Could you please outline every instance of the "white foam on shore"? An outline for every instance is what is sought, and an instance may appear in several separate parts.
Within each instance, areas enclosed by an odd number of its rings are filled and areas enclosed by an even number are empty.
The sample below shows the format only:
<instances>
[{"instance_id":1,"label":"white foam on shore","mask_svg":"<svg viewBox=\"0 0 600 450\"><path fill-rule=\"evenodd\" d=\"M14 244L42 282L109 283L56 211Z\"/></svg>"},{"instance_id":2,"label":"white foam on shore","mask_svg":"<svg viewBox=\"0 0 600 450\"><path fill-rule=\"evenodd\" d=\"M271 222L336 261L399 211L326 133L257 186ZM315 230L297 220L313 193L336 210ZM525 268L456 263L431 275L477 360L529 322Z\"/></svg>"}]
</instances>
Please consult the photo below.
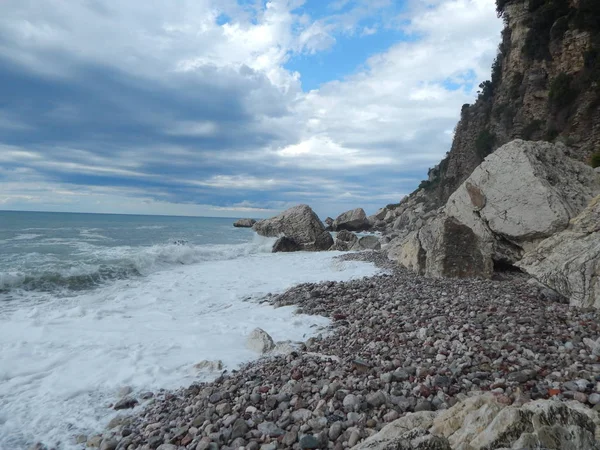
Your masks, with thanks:
<instances>
[{"instance_id":1,"label":"white foam on shore","mask_svg":"<svg viewBox=\"0 0 600 450\"><path fill-rule=\"evenodd\" d=\"M249 296L258 297L270 292L280 292L298 283L348 279L372 275L379 271L371 264L354 261L343 262L333 259L337 253L254 254L227 260L201 262L152 273L141 279L120 280L102 288L67 298L53 298L50 293L28 293L27 307L6 310L0 317L0 449L19 449L36 440L65 449L74 448L72 436L101 430L115 413L106 406L116 400L116 391L123 386L132 386L135 392L187 386L196 379L191 366L202 360L222 360L228 370L258 356L244 347L246 336L256 327L264 328L275 340L304 340L329 322L325 318L294 314L294 307L276 308L242 300Z\"/></svg>"}]
</instances>

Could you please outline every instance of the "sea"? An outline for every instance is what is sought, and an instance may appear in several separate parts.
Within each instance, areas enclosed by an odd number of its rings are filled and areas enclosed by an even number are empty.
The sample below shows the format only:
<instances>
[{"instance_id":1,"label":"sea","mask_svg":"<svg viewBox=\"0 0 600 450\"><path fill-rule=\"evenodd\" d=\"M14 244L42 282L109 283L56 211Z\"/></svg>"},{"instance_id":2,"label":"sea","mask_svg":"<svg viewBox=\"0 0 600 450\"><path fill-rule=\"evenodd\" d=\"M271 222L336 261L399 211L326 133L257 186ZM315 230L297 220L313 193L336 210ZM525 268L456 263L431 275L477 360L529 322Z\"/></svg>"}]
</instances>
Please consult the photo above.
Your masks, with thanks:
<instances>
[{"instance_id":1,"label":"sea","mask_svg":"<svg viewBox=\"0 0 600 450\"><path fill-rule=\"evenodd\" d=\"M379 270L369 263L336 259L338 252L270 254L274 239L259 237L250 229L234 228L232 218L177 217L0 211L0 450L26 449L36 441L60 449L83 448L75 444L74 436L102 431L116 414L109 406L117 400L120 388L133 388L133 394L188 386L194 382L214 379L219 373L200 371L193 366L202 361L222 361L224 370L232 370L259 356L246 347L246 336L258 326L266 331L277 341L302 341L327 329L328 318L297 314L294 307L274 308L262 300L269 293L279 293L299 283L347 280L376 274Z\"/></svg>"}]
</instances>

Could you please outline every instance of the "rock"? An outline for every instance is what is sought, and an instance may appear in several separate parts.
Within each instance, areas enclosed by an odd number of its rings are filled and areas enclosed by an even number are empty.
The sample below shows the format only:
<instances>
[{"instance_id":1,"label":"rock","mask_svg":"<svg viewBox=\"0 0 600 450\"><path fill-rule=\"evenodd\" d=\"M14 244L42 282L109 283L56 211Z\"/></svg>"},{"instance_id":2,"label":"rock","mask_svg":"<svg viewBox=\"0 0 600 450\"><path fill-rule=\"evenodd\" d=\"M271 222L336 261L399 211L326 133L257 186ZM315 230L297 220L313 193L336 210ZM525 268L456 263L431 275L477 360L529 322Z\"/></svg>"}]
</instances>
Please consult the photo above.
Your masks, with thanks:
<instances>
[{"instance_id":1,"label":"rock","mask_svg":"<svg viewBox=\"0 0 600 450\"><path fill-rule=\"evenodd\" d=\"M524 253L535 248L541 240L565 229L571 219L581 212L592 198L600 192L600 180L586 164L569 159L564 153L565 147L561 144L515 140L503 146L486 158L449 198L443 210L437 212L433 218L403 237L389 247L388 256L417 272L436 277L479 277L490 278L493 272L494 263L513 264L520 260ZM402 220L408 212L397 219ZM414 219L415 224L422 219Z\"/></svg>"},{"instance_id":2,"label":"rock","mask_svg":"<svg viewBox=\"0 0 600 450\"><path fill-rule=\"evenodd\" d=\"M346 251L350 250L355 246L358 241L358 237L353 233L347 230L343 230L338 232L336 236L335 242L331 249L331 250Z\"/></svg>"},{"instance_id":3,"label":"rock","mask_svg":"<svg viewBox=\"0 0 600 450\"><path fill-rule=\"evenodd\" d=\"M272 350L275 346L274 342L270 335L260 328L255 328L248 337L246 342L246 346L252 350L262 354L266 353Z\"/></svg>"},{"instance_id":4,"label":"rock","mask_svg":"<svg viewBox=\"0 0 600 450\"><path fill-rule=\"evenodd\" d=\"M330 217L327 217L324 222L326 226L331 227L334 221L334 219Z\"/></svg>"},{"instance_id":5,"label":"rock","mask_svg":"<svg viewBox=\"0 0 600 450\"><path fill-rule=\"evenodd\" d=\"M453 448L464 446L477 450L502 447L518 448L523 442L540 441L549 449L595 449L594 438L595 424L588 416L570 405L552 400L543 400L527 403L522 406L506 406L496 401L493 395L486 394L470 398L441 413L434 421L429 433L447 438Z\"/></svg>"},{"instance_id":6,"label":"rock","mask_svg":"<svg viewBox=\"0 0 600 450\"><path fill-rule=\"evenodd\" d=\"M343 429L341 423L339 422L334 422L329 429L328 434L328 436L330 440L335 442L339 437L342 433Z\"/></svg>"},{"instance_id":7,"label":"rock","mask_svg":"<svg viewBox=\"0 0 600 450\"><path fill-rule=\"evenodd\" d=\"M241 437L244 437L247 432L248 432L249 428L245 420L241 419L237 419L233 424L231 438L234 439Z\"/></svg>"},{"instance_id":8,"label":"rock","mask_svg":"<svg viewBox=\"0 0 600 450\"><path fill-rule=\"evenodd\" d=\"M490 278L493 272L493 263L485 244L476 234L473 230L453 217L443 215L419 230L418 239L422 247L417 253L412 265L419 265L418 272L434 277L471 278L479 277L484 278Z\"/></svg>"},{"instance_id":9,"label":"rock","mask_svg":"<svg viewBox=\"0 0 600 450\"><path fill-rule=\"evenodd\" d=\"M357 396L353 394L349 394L344 397L343 401L343 405L345 409L350 411L354 409L354 408L360 404L359 400Z\"/></svg>"},{"instance_id":10,"label":"rock","mask_svg":"<svg viewBox=\"0 0 600 450\"><path fill-rule=\"evenodd\" d=\"M293 426L283 437L282 442L285 446L287 448L291 448L296 442L298 438L298 431L299 427L297 426Z\"/></svg>"},{"instance_id":11,"label":"rock","mask_svg":"<svg viewBox=\"0 0 600 450\"><path fill-rule=\"evenodd\" d=\"M236 227L250 228L256 223L256 219L244 218L243 219L239 219L235 222L234 222L233 226Z\"/></svg>"},{"instance_id":12,"label":"rock","mask_svg":"<svg viewBox=\"0 0 600 450\"><path fill-rule=\"evenodd\" d=\"M360 439L360 435L358 431L357 430L353 430L350 434L349 438L348 439L348 446L352 448L353 447L357 444Z\"/></svg>"},{"instance_id":13,"label":"rock","mask_svg":"<svg viewBox=\"0 0 600 450\"><path fill-rule=\"evenodd\" d=\"M359 450L365 450L369 449L378 450L388 450L418 448L428 448L426 447L407 447L406 441L410 442L410 435L416 435L420 432L425 434L432 425L437 413L431 412L421 412L419 413L408 413L403 417L387 425L378 433L367 439L354 449ZM404 440L403 446L399 445Z\"/></svg>"},{"instance_id":14,"label":"rock","mask_svg":"<svg viewBox=\"0 0 600 450\"><path fill-rule=\"evenodd\" d=\"M204 360L194 365L194 368L199 371L205 371L212 372L219 371L223 370L223 364L221 360L212 361Z\"/></svg>"},{"instance_id":15,"label":"rock","mask_svg":"<svg viewBox=\"0 0 600 450\"><path fill-rule=\"evenodd\" d=\"M282 252L294 252L302 250L302 246L296 243L293 239L284 236L279 238L278 238L273 246L272 251L273 253Z\"/></svg>"},{"instance_id":16,"label":"rock","mask_svg":"<svg viewBox=\"0 0 600 450\"><path fill-rule=\"evenodd\" d=\"M328 250L333 244L333 240L329 232L326 231L322 223L317 216L308 205L299 205L285 211L273 218L259 221L254 224L253 229L260 235L268 237L280 237L284 236L292 240L303 250L311 251Z\"/></svg>"},{"instance_id":17,"label":"rock","mask_svg":"<svg viewBox=\"0 0 600 450\"><path fill-rule=\"evenodd\" d=\"M116 450L118 443L115 439L111 439L107 438L108 439L103 439L102 443L100 445L100 450Z\"/></svg>"},{"instance_id":18,"label":"rock","mask_svg":"<svg viewBox=\"0 0 600 450\"><path fill-rule=\"evenodd\" d=\"M600 403L600 394L596 393L591 393L588 398L588 402L593 405Z\"/></svg>"},{"instance_id":19,"label":"rock","mask_svg":"<svg viewBox=\"0 0 600 450\"><path fill-rule=\"evenodd\" d=\"M391 211L384 207L385 208L380 208L374 215L375 218L379 220L385 220L387 215L391 212Z\"/></svg>"},{"instance_id":20,"label":"rock","mask_svg":"<svg viewBox=\"0 0 600 450\"><path fill-rule=\"evenodd\" d=\"M30 446L27 450L48 450L48 448L44 445L42 443L38 442Z\"/></svg>"},{"instance_id":21,"label":"rock","mask_svg":"<svg viewBox=\"0 0 600 450\"><path fill-rule=\"evenodd\" d=\"M571 221L568 229L543 241L533 250L525 254L522 260L518 262L517 266L533 276L542 283L557 291L562 295L569 299L571 306L600 308L600 195L593 199L585 210L578 216Z\"/></svg>"},{"instance_id":22,"label":"rock","mask_svg":"<svg viewBox=\"0 0 600 450\"><path fill-rule=\"evenodd\" d=\"M271 422L263 422L258 425L258 429L264 436L271 437L277 437L285 435L285 431L278 427L275 423Z\"/></svg>"},{"instance_id":23,"label":"rock","mask_svg":"<svg viewBox=\"0 0 600 450\"><path fill-rule=\"evenodd\" d=\"M178 448L176 445L170 444L162 444L157 447L157 450L178 450Z\"/></svg>"},{"instance_id":24,"label":"rock","mask_svg":"<svg viewBox=\"0 0 600 450\"><path fill-rule=\"evenodd\" d=\"M114 410L130 409L135 407L138 403L138 402L135 398L127 396L118 401L114 406Z\"/></svg>"},{"instance_id":25,"label":"rock","mask_svg":"<svg viewBox=\"0 0 600 450\"><path fill-rule=\"evenodd\" d=\"M102 436L98 435L88 437L86 444L86 447L97 448L99 448L102 442Z\"/></svg>"},{"instance_id":26,"label":"rock","mask_svg":"<svg viewBox=\"0 0 600 450\"><path fill-rule=\"evenodd\" d=\"M299 444L301 449L316 449L320 447L320 443L319 440L312 435L304 435L299 439Z\"/></svg>"},{"instance_id":27,"label":"rock","mask_svg":"<svg viewBox=\"0 0 600 450\"><path fill-rule=\"evenodd\" d=\"M433 409L432 403L426 400L423 400L418 402L414 409L415 412L432 411Z\"/></svg>"},{"instance_id":28,"label":"rock","mask_svg":"<svg viewBox=\"0 0 600 450\"><path fill-rule=\"evenodd\" d=\"M378 407L386 403L387 399L385 393L381 391L378 391L367 395L366 400L368 404L374 407Z\"/></svg>"},{"instance_id":29,"label":"rock","mask_svg":"<svg viewBox=\"0 0 600 450\"><path fill-rule=\"evenodd\" d=\"M350 231L363 231L369 229L369 223L366 216L365 212L362 208L358 208L353 210L347 211L339 215L335 220L332 225L332 229L335 231L347 230Z\"/></svg>"},{"instance_id":30,"label":"rock","mask_svg":"<svg viewBox=\"0 0 600 450\"><path fill-rule=\"evenodd\" d=\"M371 250L380 250L381 248L381 244L376 236L368 235L370 236L362 236L358 241L358 245L360 249Z\"/></svg>"},{"instance_id":31,"label":"rock","mask_svg":"<svg viewBox=\"0 0 600 450\"><path fill-rule=\"evenodd\" d=\"M123 386L118 390L117 394L120 398L125 397L132 393L133 391L133 389L129 386Z\"/></svg>"}]
</instances>

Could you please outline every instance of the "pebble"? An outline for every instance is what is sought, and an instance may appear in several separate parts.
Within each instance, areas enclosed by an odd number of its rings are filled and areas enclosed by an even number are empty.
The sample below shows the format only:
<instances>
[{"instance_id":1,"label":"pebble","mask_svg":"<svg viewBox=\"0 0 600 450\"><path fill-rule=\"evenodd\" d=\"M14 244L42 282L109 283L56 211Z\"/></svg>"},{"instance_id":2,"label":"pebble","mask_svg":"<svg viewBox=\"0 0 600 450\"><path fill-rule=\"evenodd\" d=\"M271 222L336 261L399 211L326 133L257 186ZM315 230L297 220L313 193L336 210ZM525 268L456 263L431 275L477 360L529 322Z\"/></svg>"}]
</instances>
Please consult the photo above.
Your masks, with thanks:
<instances>
[{"instance_id":1,"label":"pebble","mask_svg":"<svg viewBox=\"0 0 600 450\"><path fill-rule=\"evenodd\" d=\"M600 403L600 394L596 393L593 393L588 396L588 400L590 404L595 405Z\"/></svg>"},{"instance_id":2,"label":"pebble","mask_svg":"<svg viewBox=\"0 0 600 450\"><path fill-rule=\"evenodd\" d=\"M317 439L312 435L304 435L299 439L299 444L301 449L315 449L319 448L320 444L319 440Z\"/></svg>"},{"instance_id":3,"label":"pebble","mask_svg":"<svg viewBox=\"0 0 600 450\"><path fill-rule=\"evenodd\" d=\"M387 270L387 274L339 283L302 284L283 293L265 298L275 306L295 305L300 313L335 317L326 333L311 338L304 344L290 346L290 353L273 356L248 364L239 370L224 373L212 383L199 383L177 391L157 391L150 402L125 421L115 420L106 439L128 435L120 442L136 449L181 448L200 450L249 450L285 448L348 448L409 412L445 409L477 390L492 391L503 404L522 404L537 398L574 399L600 409L600 358L591 349L600 340L600 312L574 309L565 304L541 299L537 287L528 283L523 275L506 276L505 281L424 278L399 268L376 251L343 255L342 259L371 260ZM90 436L87 441L98 447L103 442L101 436Z\"/></svg>"}]
</instances>

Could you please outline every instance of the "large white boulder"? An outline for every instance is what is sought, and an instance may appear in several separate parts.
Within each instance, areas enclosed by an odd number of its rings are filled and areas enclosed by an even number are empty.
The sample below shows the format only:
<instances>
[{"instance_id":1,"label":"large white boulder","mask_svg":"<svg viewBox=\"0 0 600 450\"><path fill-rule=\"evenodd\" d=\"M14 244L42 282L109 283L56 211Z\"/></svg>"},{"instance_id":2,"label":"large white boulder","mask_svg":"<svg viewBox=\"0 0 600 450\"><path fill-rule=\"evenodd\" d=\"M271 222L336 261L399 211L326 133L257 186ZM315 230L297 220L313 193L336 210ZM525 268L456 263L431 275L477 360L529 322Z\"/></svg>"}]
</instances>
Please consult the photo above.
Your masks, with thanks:
<instances>
[{"instance_id":1,"label":"large white boulder","mask_svg":"<svg viewBox=\"0 0 600 450\"><path fill-rule=\"evenodd\" d=\"M600 179L591 167L564 155L565 146L561 144L515 140L503 146L489 156L475 169L471 175L450 197L445 207L445 213L472 229L479 238L490 245L495 260L512 263L518 260L524 252L533 249L542 240L567 228L569 221L580 213L594 196L600 193Z\"/></svg>"},{"instance_id":2,"label":"large white boulder","mask_svg":"<svg viewBox=\"0 0 600 450\"><path fill-rule=\"evenodd\" d=\"M307 205L302 204L291 208L272 218L259 221L254 224L253 229L260 235L268 237L284 237L296 244L299 250L315 251L328 250L333 244L333 239L313 210Z\"/></svg>"},{"instance_id":3,"label":"large white boulder","mask_svg":"<svg viewBox=\"0 0 600 450\"><path fill-rule=\"evenodd\" d=\"M434 217L419 216L413 211L404 212L397 220L394 226L402 230L410 230L388 246L388 257L421 274L439 277L492 277L495 263L513 265L522 258L525 252L535 249L541 241L567 228L569 221L582 211L593 197L600 192L600 178L589 166L566 157L563 144L515 140L505 145L489 156L451 196L443 209L435 212Z\"/></svg>"},{"instance_id":4,"label":"large white boulder","mask_svg":"<svg viewBox=\"0 0 600 450\"><path fill-rule=\"evenodd\" d=\"M562 402L554 400L540 400L527 403L522 406L508 406L498 400L493 394L487 393L467 398L446 411L409 414L393 422L354 448L361 450L384 450L411 449L434 450L459 449L466 450L510 449L585 450L596 450L600 448L596 437L600 420L596 412L577 402Z\"/></svg>"},{"instance_id":5,"label":"large white boulder","mask_svg":"<svg viewBox=\"0 0 600 450\"><path fill-rule=\"evenodd\" d=\"M541 242L537 248L525 254L522 260L518 262L517 266L569 299L571 305L581 307L591 307L600 308L600 196L596 196L581 214L572 220L568 229Z\"/></svg>"}]
</instances>

